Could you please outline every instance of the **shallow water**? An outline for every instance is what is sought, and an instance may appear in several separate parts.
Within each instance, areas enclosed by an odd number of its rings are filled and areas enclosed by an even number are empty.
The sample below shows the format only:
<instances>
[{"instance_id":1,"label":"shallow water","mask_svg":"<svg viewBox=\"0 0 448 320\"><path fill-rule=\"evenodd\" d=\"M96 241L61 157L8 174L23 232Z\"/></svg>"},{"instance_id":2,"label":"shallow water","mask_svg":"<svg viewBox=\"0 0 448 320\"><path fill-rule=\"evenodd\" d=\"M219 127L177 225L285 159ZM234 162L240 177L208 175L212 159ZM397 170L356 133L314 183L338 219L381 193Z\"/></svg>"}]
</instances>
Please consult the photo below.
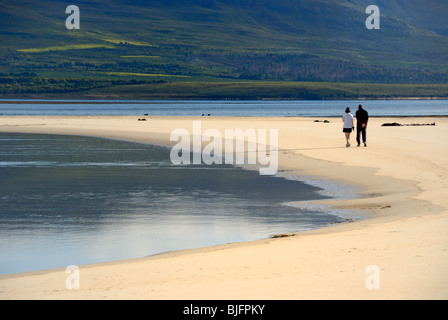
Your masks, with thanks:
<instances>
[{"instance_id":1,"label":"shallow water","mask_svg":"<svg viewBox=\"0 0 448 320\"><path fill-rule=\"evenodd\" d=\"M333 212L287 204L293 201L302 201L328 198L319 187L309 185L300 180L258 175L258 171L245 170L227 165L173 166L170 161L168 148L89 137L26 134L0 134L0 274L5 274L147 256L161 252L266 238L278 233L302 231L325 226L339 219Z\"/></svg>"},{"instance_id":2,"label":"shallow water","mask_svg":"<svg viewBox=\"0 0 448 320\"><path fill-rule=\"evenodd\" d=\"M11 100L0 100L0 115L10 116L17 115L34 115L43 116L48 115L71 116L104 116L108 115L123 116L127 115L142 116L147 113L151 116L199 116L203 115L222 116L293 117L297 116L310 117L337 117L342 116L346 107L350 107L353 113L357 110L358 105L362 104L371 116L448 116L448 100L372 100L296 101L95 101L81 100L77 101L63 100L58 102L47 103L41 100L24 100L19 104L4 103ZM33 101L38 103L29 103Z\"/></svg>"}]
</instances>

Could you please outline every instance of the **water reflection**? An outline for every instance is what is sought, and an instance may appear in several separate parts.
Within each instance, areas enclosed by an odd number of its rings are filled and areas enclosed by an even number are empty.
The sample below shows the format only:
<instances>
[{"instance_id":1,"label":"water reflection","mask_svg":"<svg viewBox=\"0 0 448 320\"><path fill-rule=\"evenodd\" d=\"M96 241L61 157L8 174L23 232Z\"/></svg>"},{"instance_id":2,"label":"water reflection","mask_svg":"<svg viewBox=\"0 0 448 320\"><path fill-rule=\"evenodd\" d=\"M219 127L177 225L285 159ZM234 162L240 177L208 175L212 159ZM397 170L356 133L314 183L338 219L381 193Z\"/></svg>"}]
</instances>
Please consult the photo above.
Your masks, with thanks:
<instances>
[{"instance_id":1,"label":"water reflection","mask_svg":"<svg viewBox=\"0 0 448 320\"><path fill-rule=\"evenodd\" d=\"M0 145L0 274L11 273L130 258L141 257L161 252L264 238L277 233L305 230L327 225L335 220L335 216L283 204L287 202L325 198L317 188L300 182L277 177L259 176L258 172L225 166L173 167L169 160L169 150L165 148L104 139L68 136L1 134Z\"/></svg>"}]
</instances>

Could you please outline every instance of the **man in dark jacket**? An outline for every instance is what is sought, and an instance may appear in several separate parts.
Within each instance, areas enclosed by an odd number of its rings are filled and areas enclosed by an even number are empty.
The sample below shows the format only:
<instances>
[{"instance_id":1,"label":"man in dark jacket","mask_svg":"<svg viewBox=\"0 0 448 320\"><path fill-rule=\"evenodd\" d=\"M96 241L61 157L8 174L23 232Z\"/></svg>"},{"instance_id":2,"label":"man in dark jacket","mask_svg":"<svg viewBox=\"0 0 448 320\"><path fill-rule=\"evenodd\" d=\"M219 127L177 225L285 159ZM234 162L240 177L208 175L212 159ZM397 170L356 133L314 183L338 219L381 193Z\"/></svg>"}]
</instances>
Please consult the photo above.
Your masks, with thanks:
<instances>
[{"instance_id":1,"label":"man in dark jacket","mask_svg":"<svg viewBox=\"0 0 448 320\"><path fill-rule=\"evenodd\" d=\"M357 135L356 139L359 147L361 142L360 139L362 133L362 139L365 147L367 147L366 140L366 131L368 120L369 119L368 112L364 110L362 105L359 105L357 112L356 110L357 128Z\"/></svg>"}]
</instances>

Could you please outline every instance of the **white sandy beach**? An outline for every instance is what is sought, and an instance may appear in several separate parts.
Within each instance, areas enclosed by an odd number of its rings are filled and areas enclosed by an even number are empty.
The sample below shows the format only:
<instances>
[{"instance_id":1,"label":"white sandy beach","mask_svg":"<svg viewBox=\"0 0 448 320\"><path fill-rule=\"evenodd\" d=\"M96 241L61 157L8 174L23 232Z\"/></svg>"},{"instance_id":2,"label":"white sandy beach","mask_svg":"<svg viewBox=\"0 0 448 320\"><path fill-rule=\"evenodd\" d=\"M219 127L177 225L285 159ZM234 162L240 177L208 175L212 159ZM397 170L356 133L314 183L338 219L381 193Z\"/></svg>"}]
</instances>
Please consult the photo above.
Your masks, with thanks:
<instances>
[{"instance_id":1,"label":"white sandy beach","mask_svg":"<svg viewBox=\"0 0 448 320\"><path fill-rule=\"evenodd\" d=\"M327 205L355 210L369 217L368 219L295 234L294 236L243 243L225 244L213 247L167 253L149 257L84 266L80 266L80 290L70 290L66 288L67 275L63 269L0 276L0 299L448 299L448 118L371 118L368 127L368 147L357 148L352 134L352 147L346 148L340 118L329 118L330 123L314 122L315 118L271 118L151 117L146 121L137 121L137 117L0 117L0 132L17 132L84 135L166 145L174 145L168 139L173 129L182 128L192 131L192 120L201 120L203 129L214 128L222 131L234 128L279 129L279 168L298 175L332 180L357 187L360 191L360 197L354 200L324 201ZM369 275L365 270L370 266L378 267L378 289L367 289L366 282ZM423 124L435 122L436 126L381 127L385 122L397 122L403 124Z\"/></svg>"}]
</instances>

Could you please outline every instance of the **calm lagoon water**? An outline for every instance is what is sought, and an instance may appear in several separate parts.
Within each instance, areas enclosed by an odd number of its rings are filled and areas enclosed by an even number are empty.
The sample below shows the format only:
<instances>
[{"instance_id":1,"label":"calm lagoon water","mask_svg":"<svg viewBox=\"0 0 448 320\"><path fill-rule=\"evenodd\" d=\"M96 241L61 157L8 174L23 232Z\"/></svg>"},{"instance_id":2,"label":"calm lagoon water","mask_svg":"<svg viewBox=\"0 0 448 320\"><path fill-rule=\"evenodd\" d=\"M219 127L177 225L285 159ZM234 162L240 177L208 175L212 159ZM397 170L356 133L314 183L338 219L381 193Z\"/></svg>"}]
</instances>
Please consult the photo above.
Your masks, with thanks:
<instances>
[{"instance_id":1,"label":"calm lagoon water","mask_svg":"<svg viewBox=\"0 0 448 320\"><path fill-rule=\"evenodd\" d=\"M141 144L86 137L27 134L0 134L0 274L6 274L146 256L167 251L208 246L217 244L266 238L279 233L307 230L328 225L339 219L334 212L288 205L292 201L328 198L323 189L298 180L281 177L261 176L257 172L229 166L175 166L171 164L167 148Z\"/></svg>"},{"instance_id":2,"label":"calm lagoon water","mask_svg":"<svg viewBox=\"0 0 448 320\"><path fill-rule=\"evenodd\" d=\"M291 117L295 116L314 117L336 117L342 115L346 107L350 107L354 112L359 104L363 104L372 116L448 116L448 100L363 100L333 101L106 101L91 101L83 100L75 101L63 100L49 102L44 100L8 100L2 99L0 103L0 116L23 115L58 115L62 116L67 115L99 115L133 115L140 116L147 113L151 116L199 116L203 114L214 116L260 116ZM5 103L8 101L22 102L18 104Z\"/></svg>"}]
</instances>

